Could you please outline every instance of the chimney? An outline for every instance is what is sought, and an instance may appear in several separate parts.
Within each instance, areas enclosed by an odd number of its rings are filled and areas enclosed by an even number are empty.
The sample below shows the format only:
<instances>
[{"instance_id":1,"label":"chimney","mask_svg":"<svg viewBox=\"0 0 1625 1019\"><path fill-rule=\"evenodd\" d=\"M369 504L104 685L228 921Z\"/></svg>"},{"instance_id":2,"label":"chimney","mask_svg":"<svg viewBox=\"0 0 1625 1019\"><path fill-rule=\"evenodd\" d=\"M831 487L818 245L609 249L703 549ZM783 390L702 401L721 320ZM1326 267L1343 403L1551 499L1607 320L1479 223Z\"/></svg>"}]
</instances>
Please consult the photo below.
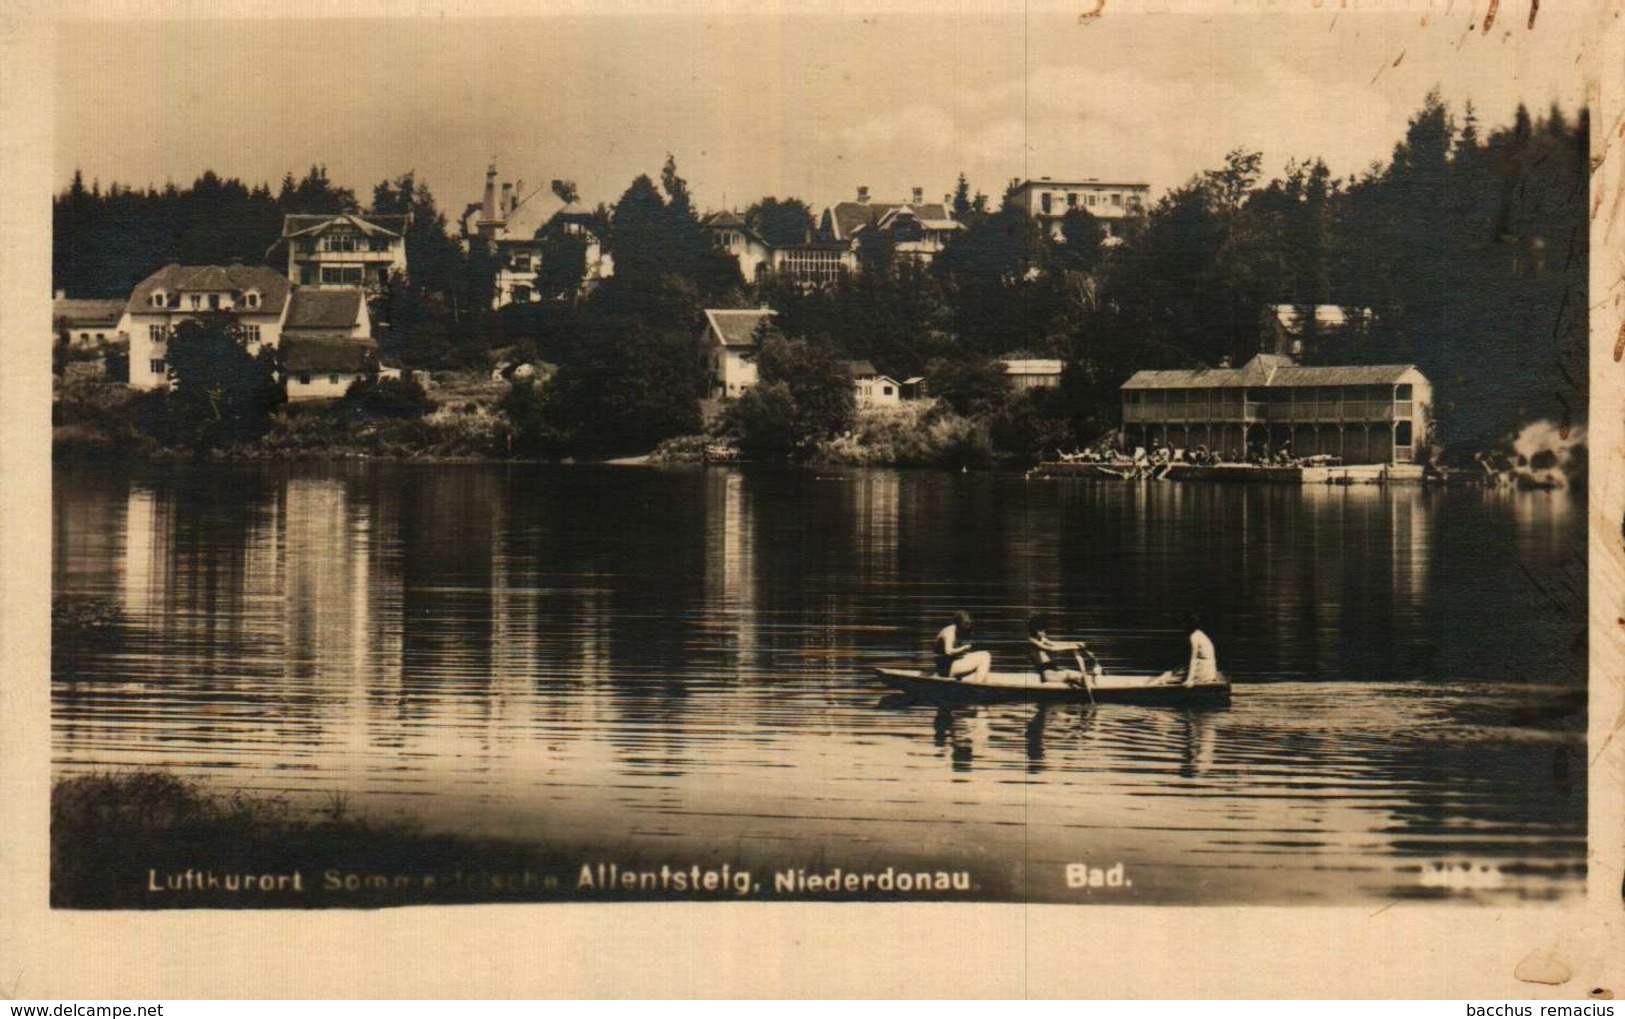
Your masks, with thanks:
<instances>
[{"instance_id":1,"label":"chimney","mask_svg":"<svg viewBox=\"0 0 1625 1019\"><path fill-rule=\"evenodd\" d=\"M912 204L916 206L923 204L923 187L914 187L912 190Z\"/></svg>"},{"instance_id":2,"label":"chimney","mask_svg":"<svg viewBox=\"0 0 1625 1019\"><path fill-rule=\"evenodd\" d=\"M488 165L482 203L482 218L486 220L492 220L496 218L496 203L495 180L497 172L494 163Z\"/></svg>"},{"instance_id":3,"label":"chimney","mask_svg":"<svg viewBox=\"0 0 1625 1019\"><path fill-rule=\"evenodd\" d=\"M66 300L67 294L65 290L61 289L54 290L54 299L59 301Z\"/></svg>"},{"instance_id":4,"label":"chimney","mask_svg":"<svg viewBox=\"0 0 1625 1019\"><path fill-rule=\"evenodd\" d=\"M857 186L857 201L862 204L867 204L869 201L869 188L866 186Z\"/></svg>"}]
</instances>

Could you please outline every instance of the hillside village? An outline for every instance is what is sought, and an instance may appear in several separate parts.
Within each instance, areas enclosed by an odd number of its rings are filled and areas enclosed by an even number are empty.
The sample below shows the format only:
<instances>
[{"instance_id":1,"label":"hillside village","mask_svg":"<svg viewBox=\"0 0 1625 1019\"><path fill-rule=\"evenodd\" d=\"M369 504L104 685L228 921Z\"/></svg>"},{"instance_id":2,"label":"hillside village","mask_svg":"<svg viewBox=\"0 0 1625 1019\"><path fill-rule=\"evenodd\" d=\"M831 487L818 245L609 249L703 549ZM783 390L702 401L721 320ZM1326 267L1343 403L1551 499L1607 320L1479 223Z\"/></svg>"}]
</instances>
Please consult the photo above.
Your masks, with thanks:
<instances>
[{"instance_id":1,"label":"hillside village","mask_svg":"<svg viewBox=\"0 0 1625 1019\"><path fill-rule=\"evenodd\" d=\"M57 198L53 336L59 379L58 450L560 457L723 449L753 457L956 464L1027 458L1104 443L1301 451L1358 462L1422 461L1454 440L1485 445L1548 409L1516 405L1491 379L1528 358L1524 323L1539 322L1559 339L1558 376L1583 377L1584 323L1569 292L1583 285L1584 251L1556 253L1554 241L1584 246L1573 182L1583 180L1585 120L1528 117L1485 137L1430 95L1389 164L1340 180L1317 161L1295 161L1267 180L1258 154L1243 151L1153 200L1149 183L1077 176L1015 179L993 200L960 176L951 189L873 193L864 185L819 211L798 198L766 197L745 207L701 211L671 158L657 177L639 176L613 205L586 206L572 181L505 181L494 164L453 217L411 173L379 184L366 204L317 166L273 192L206 173L188 190L74 184ZM1256 380L1279 364L1300 366L1285 412L1233 411L1218 371ZM1428 395L1377 391L1410 370ZM1421 282L1443 265L1461 285L1451 294ZM1382 368L1321 379L1313 365ZM1238 380L1236 408L1265 405ZM1583 410L1584 392L1560 395L1570 415ZM1334 379L1358 377L1361 390L1342 393Z\"/></svg>"}]
</instances>

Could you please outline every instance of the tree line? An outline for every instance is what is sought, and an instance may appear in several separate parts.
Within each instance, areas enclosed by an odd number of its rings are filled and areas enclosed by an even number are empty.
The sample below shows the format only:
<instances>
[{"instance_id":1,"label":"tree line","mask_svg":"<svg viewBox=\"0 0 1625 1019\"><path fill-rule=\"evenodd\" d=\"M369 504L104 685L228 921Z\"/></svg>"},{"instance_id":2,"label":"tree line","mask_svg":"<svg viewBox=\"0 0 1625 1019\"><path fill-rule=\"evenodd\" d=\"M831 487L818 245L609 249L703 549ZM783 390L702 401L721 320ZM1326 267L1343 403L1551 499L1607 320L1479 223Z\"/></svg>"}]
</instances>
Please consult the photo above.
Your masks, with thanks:
<instances>
[{"instance_id":1,"label":"tree line","mask_svg":"<svg viewBox=\"0 0 1625 1019\"><path fill-rule=\"evenodd\" d=\"M464 251L428 189L410 173L375 186L370 211L413 214L407 241L410 279L390 288L380 338L385 352L419 367L487 366L498 351L558 366L547 383L517 387L506 404L528 452L575 454L633 449L698 429L707 376L695 349L705 307L773 307L778 337L796 343L769 356L783 422L754 407L758 428L839 428L828 399L795 379L804 374L838 384L828 364L863 358L897 379L921 374L954 412L983 419L1012 453L1096 438L1116 423L1120 384L1136 369L1240 364L1260 350L1272 305L1298 306L1308 362L1417 364L1436 383L1438 427L1448 442L1483 445L1536 417L1583 422L1586 411L1588 113L1515 111L1511 124L1485 131L1470 104L1457 113L1435 93L1428 95L1387 159L1341 178L1313 155L1296 158L1268 177L1260 153L1239 150L1163 195L1144 215L1106 224L1081 209L1068 213L1056 242L1008 199L992 200L960 176L951 204L965 227L928 266L899 256L882 236L861 244L857 269L820 288L776 276L746 281L731 256L715 247L673 158L655 176L641 175L592 224L616 270L582 298L489 310L494 258L481 244ZM357 198L315 165L302 179L287 174L278 191L204 173L189 189L85 185L79 175L55 201L54 278L74 296L120 296L165 262L263 262L286 213L360 210ZM743 213L749 228L774 244L797 243L817 229L808 202L768 195ZM1005 392L995 359L1013 353L1060 358L1066 365L1059 393L1016 396ZM576 293L584 269L580 239L549 238L547 292ZM1348 327L1322 334L1317 304L1357 310Z\"/></svg>"}]
</instances>

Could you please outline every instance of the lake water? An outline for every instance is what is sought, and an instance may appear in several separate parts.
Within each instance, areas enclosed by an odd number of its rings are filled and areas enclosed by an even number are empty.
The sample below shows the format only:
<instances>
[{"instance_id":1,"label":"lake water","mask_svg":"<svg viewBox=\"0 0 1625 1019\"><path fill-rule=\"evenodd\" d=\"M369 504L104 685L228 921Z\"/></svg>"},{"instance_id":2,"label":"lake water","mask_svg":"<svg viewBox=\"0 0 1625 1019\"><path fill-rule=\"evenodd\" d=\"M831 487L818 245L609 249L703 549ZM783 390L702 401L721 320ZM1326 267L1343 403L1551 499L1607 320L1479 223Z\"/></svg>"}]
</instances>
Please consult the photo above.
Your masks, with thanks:
<instances>
[{"instance_id":1,"label":"lake water","mask_svg":"<svg viewBox=\"0 0 1625 1019\"><path fill-rule=\"evenodd\" d=\"M1584 500L1565 494L1022 479L1020 475L680 468L323 464L58 469L54 489L54 591L119 605L124 640L108 649L58 647L52 688L57 773L153 766L318 807L337 798L373 817L409 817L431 829L566 844L647 861L731 860L763 869L948 865L972 870L980 897L1102 902L1342 902L1437 896L1496 903L1561 899L1584 890ZM1087 636L1108 671L1157 672L1183 661L1185 613L1198 608L1236 693L1229 709L1201 711L1105 705L938 707L900 703L870 678L871 663L923 656L948 613L963 607L976 617L976 641L1014 668L1028 611L1047 610L1056 633ZM1126 874L1116 888L1069 888L1067 863ZM1495 868L1472 881L1440 879L1439 865Z\"/></svg>"}]
</instances>

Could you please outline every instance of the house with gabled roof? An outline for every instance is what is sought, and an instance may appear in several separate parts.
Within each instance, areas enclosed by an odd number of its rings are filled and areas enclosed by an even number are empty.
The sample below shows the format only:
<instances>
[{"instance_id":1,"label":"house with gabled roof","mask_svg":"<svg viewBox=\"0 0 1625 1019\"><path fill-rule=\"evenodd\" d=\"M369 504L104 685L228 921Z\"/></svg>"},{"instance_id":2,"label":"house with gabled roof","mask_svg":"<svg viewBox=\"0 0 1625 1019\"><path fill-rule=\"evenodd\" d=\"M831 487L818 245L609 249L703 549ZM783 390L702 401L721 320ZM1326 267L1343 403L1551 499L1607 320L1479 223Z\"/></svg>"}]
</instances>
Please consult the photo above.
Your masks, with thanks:
<instances>
[{"instance_id":1,"label":"house with gabled roof","mask_svg":"<svg viewBox=\"0 0 1625 1019\"><path fill-rule=\"evenodd\" d=\"M168 388L170 382L167 367L167 341L176 324L207 313L227 313L235 320L246 347L254 354L263 346L278 345L283 318L292 289L287 279L269 267L237 265L185 266L171 263L137 284L126 303L118 327L119 339L129 341L129 384L136 389Z\"/></svg>"},{"instance_id":2,"label":"house with gabled roof","mask_svg":"<svg viewBox=\"0 0 1625 1019\"><path fill-rule=\"evenodd\" d=\"M706 309L705 314L706 324L700 339L700 348L708 370L709 382L708 393L713 398L734 398L758 381L757 366L754 359L759 335L763 329L771 327L775 312L765 308L753 309Z\"/></svg>"},{"instance_id":3,"label":"house with gabled roof","mask_svg":"<svg viewBox=\"0 0 1625 1019\"><path fill-rule=\"evenodd\" d=\"M1131 448L1159 443L1190 450L1199 445L1228 455L1289 450L1294 456L1332 456L1347 464L1413 463L1429 436L1432 394L1430 381L1413 365L1302 366L1288 356L1265 353L1257 355L1241 367L1138 371L1121 386L1124 446Z\"/></svg>"},{"instance_id":4,"label":"house with gabled roof","mask_svg":"<svg viewBox=\"0 0 1625 1019\"><path fill-rule=\"evenodd\" d=\"M290 297L281 332L281 360L286 394L290 402L341 397L352 382L378 372L377 345L373 338L368 305L361 290L353 288L296 288Z\"/></svg>"},{"instance_id":5,"label":"house with gabled roof","mask_svg":"<svg viewBox=\"0 0 1625 1019\"><path fill-rule=\"evenodd\" d=\"M52 303L52 322L54 341L79 349L93 350L118 341L118 327L126 306L125 300L83 299L68 298L64 292L58 291Z\"/></svg>"},{"instance_id":6,"label":"house with gabled roof","mask_svg":"<svg viewBox=\"0 0 1625 1019\"><path fill-rule=\"evenodd\" d=\"M710 237L714 245L734 256L738 263L741 277L748 282L759 280L774 267L774 247L754 231L737 212L729 210L710 214L701 219L701 225Z\"/></svg>"},{"instance_id":7,"label":"house with gabled roof","mask_svg":"<svg viewBox=\"0 0 1625 1019\"><path fill-rule=\"evenodd\" d=\"M277 348L290 401L340 396L357 377L377 369L377 352L366 295L358 288L292 287L287 279L269 267L169 265L143 280L133 291L120 322L120 336L130 342L130 386L141 389L168 388L171 384L167 363L168 341L175 327L185 320L213 313L230 315L247 352L257 354L261 348Z\"/></svg>"},{"instance_id":8,"label":"house with gabled roof","mask_svg":"<svg viewBox=\"0 0 1625 1019\"><path fill-rule=\"evenodd\" d=\"M484 243L496 258L492 303L494 309L513 303L529 303L575 295L542 293L537 284L545 240L553 232L579 237L585 242L584 289L613 274L613 261L597 235L594 214L575 200L566 201L558 195L561 182L556 180L526 193L523 182L501 183L499 195L495 164L489 165L482 201L467 205L459 226L465 250L474 243Z\"/></svg>"},{"instance_id":9,"label":"house with gabled roof","mask_svg":"<svg viewBox=\"0 0 1625 1019\"><path fill-rule=\"evenodd\" d=\"M287 278L302 287L358 287L370 292L382 291L392 273L404 276L408 272L405 233L411 221L410 215L377 215L353 213L329 215L290 214L285 216L282 234L267 256L273 258L278 248L286 248Z\"/></svg>"},{"instance_id":10,"label":"house with gabled roof","mask_svg":"<svg viewBox=\"0 0 1625 1019\"><path fill-rule=\"evenodd\" d=\"M966 227L954 219L948 202L925 202L923 188L914 187L909 202L872 202L867 186L859 186L855 201L838 203L824 211L819 232L825 239L844 243L854 252L868 238L880 237L889 242L896 257L928 262L945 247L951 237Z\"/></svg>"},{"instance_id":11,"label":"house with gabled roof","mask_svg":"<svg viewBox=\"0 0 1625 1019\"><path fill-rule=\"evenodd\" d=\"M901 401L901 386L898 381L877 371L872 363L866 359L846 361L846 368L853 382L855 404L859 407L872 407L895 406Z\"/></svg>"}]
</instances>

